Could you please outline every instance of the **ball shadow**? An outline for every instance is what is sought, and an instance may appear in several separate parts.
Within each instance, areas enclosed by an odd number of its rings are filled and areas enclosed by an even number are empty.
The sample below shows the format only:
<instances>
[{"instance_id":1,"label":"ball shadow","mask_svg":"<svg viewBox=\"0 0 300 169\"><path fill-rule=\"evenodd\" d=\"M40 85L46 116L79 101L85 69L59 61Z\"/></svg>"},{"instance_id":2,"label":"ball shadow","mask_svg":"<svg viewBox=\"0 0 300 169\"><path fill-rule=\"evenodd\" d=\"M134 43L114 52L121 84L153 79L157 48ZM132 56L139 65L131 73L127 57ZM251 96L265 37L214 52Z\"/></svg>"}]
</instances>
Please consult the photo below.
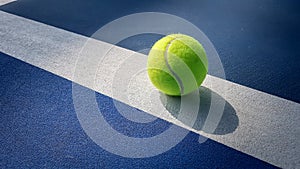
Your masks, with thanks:
<instances>
[{"instance_id":1,"label":"ball shadow","mask_svg":"<svg viewBox=\"0 0 300 169\"><path fill-rule=\"evenodd\" d=\"M223 135L234 132L237 127L239 123L239 120L235 110L230 103L229 103L221 96L209 89L201 86L199 89L200 103L198 114L195 122L192 127L191 124L186 124L194 129L203 131L210 134ZM209 125L209 123L216 123L212 121L207 121L207 117L211 106L211 101L212 97L219 101L215 104L221 103L220 104L225 102L225 105L221 119L218 124L214 132L210 132L206 130L205 129L204 124ZM164 94L160 94L160 99L165 108L169 111L169 113L177 119L179 113L181 101L181 97L178 97L168 96ZM217 116L216 112L211 111L210 113L215 113L216 117ZM209 116L213 115L215 114L209 114L211 115ZM182 122L185 124L183 121Z\"/></svg>"}]
</instances>

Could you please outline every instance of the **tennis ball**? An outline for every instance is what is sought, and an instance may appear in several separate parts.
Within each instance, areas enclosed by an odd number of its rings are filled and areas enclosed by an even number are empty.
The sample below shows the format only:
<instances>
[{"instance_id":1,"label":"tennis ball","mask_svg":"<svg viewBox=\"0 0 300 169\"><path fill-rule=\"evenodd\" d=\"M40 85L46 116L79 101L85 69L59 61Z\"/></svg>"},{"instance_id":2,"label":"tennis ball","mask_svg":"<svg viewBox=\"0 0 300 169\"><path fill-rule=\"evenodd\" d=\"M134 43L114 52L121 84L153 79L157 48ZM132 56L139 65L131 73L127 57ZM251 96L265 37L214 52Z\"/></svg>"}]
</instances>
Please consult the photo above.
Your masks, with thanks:
<instances>
[{"instance_id":1,"label":"tennis ball","mask_svg":"<svg viewBox=\"0 0 300 169\"><path fill-rule=\"evenodd\" d=\"M208 62L205 51L201 44L196 40L189 36L181 34L173 34L166 36L156 42L151 49L148 56L147 67L148 75L151 81L156 88L162 92L168 95L175 96L180 96L188 94L198 89L201 84L204 80L208 71Z\"/></svg>"}]
</instances>

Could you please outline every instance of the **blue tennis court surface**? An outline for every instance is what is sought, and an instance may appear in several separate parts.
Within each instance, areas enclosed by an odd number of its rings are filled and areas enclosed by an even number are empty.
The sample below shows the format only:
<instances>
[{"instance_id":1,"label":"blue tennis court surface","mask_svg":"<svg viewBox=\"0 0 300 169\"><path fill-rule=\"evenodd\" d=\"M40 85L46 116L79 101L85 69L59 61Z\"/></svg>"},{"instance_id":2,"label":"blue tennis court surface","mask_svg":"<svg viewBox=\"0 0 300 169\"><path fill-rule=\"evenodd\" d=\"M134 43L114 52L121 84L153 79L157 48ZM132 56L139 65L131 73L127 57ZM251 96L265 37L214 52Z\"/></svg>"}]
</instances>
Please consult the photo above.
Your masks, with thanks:
<instances>
[{"instance_id":1,"label":"blue tennis court surface","mask_svg":"<svg viewBox=\"0 0 300 169\"><path fill-rule=\"evenodd\" d=\"M206 141L205 143L199 144L198 139L199 135L190 132L182 142L167 152L151 158L133 159L121 157L110 153L102 149L87 136L82 129L77 119L75 111L73 107L72 92L72 82L40 69L1 53L1 117L1 145L0 149L1 153L1 168L59 168L63 167L68 168L177 168L277 168L269 164L243 153L211 140ZM105 116L112 126L120 130L125 134L135 133L134 137L150 137L156 135L158 131L163 130L170 125L167 121L157 120L155 125L151 124L142 127L131 125L126 127L126 122L120 122L122 118L114 108L113 99L104 95L97 93L97 99L101 100L100 109L105 109Z\"/></svg>"},{"instance_id":2,"label":"blue tennis court surface","mask_svg":"<svg viewBox=\"0 0 300 169\"><path fill-rule=\"evenodd\" d=\"M300 168L299 137L300 128L297 123L300 119L300 68L299 48L300 30L300 3L292 1L270 1L266 0L242 1L235 0L228 2L202 0L180 1L142 1L92 0L88 1L72 0L26 0L8 1L0 1L0 168L296 168ZM90 73L87 66L80 69L77 54L82 54L82 64L89 63L90 56L109 47L106 40L99 37L89 44L87 39L103 26L114 20L127 15L144 12L162 12L183 18L200 28L210 40L216 49L224 68L226 79L221 79L211 71L200 91L201 106L195 124L190 126L182 119L176 114L183 104L179 98L168 98L148 86L147 78L137 73L136 79L130 79L133 83L121 82L115 83L115 75L128 76L134 68L125 70L121 69L122 64L137 65L143 67L147 52L135 56L132 51L140 51L150 47L164 35L151 33L138 34L124 39L112 47L107 54L108 58L103 63L104 67L98 70L93 77L98 84L94 87L88 84ZM92 119L87 127L79 113L74 96L74 85L89 93L94 93L97 108L109 126L119 134L128 138L139 139L155 138L171 129L176 131L166 139L156 142L135 151L141 150L139 158L130 158L130 146L126 147L126 141L114 141L114 136L110 134L112 150L118 149L122 144L125 148L121 154L115 153L100 144L97 135L99 131L104 133L111 131L103 128L93 116L86 117ZM177 139L183 133L187 133L185 137L170 149L149 157L142 157L145 152L154 152L153 147L158 149ZM223 102L221 118L213 132L208 129L217 117L217 113L210 116L209 111ZM128 100L122 100L123 88L133 88ZM121 59L130 56L139 57L136 62L127 63ZM137 122L130 118L149 117L147 122ZM211 99L217 97L217 105L212 105ZM79 96L84 104L86 99L84 94ZM156 97L158 93L161 97L156 100L150 100ZM79 78L72 74L77 71ZM128 113L120 112L120 107ZM155 105L149 108L149 102ZM123 71L115 73L116 69ZM91 50L80 49L84 47Z\"/></svg>"},{"instance_id":3,"label":"blue tennis court surface","mask_svg":"<svg viewBox=\"0 0 300 169\"><path fill-rule=\"evenodd\" d=\"M236 0L228 2L212 1L208 0L176 1L135 1L105 0L103 1L93 0L86 2L79 0L66 0L62 1L58 0L19 0L0 7L1 10L38 21L44 23L87 36L91 36L98 29L109 22L123 16L139 12L162 12L172 14L188 20L200 28L210 39L216 47L220 55L226 74L227 79L234 82L294 101L300 102L300 86L296 79L300 79L300 71L298 67L300 63L299 54L300 23L299 2L291 1L273 1L261 0L249 1L251 0L242 1ZM135 50L143 49L150 46L159 37L156 35L138 35L121 44L123 47Z\"/></svg>"}]
</instances>

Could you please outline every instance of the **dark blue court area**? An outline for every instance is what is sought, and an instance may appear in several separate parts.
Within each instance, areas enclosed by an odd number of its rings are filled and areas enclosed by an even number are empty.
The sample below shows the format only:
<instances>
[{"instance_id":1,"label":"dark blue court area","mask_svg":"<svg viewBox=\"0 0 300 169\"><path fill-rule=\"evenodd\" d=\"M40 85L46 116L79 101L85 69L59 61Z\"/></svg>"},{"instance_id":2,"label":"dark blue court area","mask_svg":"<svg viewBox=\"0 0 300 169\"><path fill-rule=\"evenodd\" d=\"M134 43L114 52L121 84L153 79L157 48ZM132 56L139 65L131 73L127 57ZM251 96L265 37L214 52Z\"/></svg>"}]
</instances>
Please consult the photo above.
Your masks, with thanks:
<instances>
[{"instance_id":1,"label":"dark blue court area","mask_svg":"<svg viewBox=\"0 0 300 169\"><path fill-rule=\"evenodd\" d=\"M170 150L160 155L154 157L137 159L131 158L126 158L109 153L93 142L85 133L82 129L75 112L72 96L72 82L1 53L0 54L0 66L1 76L0 93L1 97L0 118L1 137L0 138L0 168L277 168L260 160L209 139L205 143L199 144L199 135L191 132L185 137L183 141ZM113 99L104 95L97 93L96 96L99 103L99 109L106 109L105 117L112 127L123 133L133 137L150 137L163 131L171 124L162 120L156 120L147 127L142 127L138 125L130 125L130 127L119 127L128 125L127 123L113 106Z\"/></svg>"},{"instance_id":2,"label":"dark blue court area","mask_svg":"<svg viewBox=\"0 0 300 169\"><path fill-rule=\"evenodd\" d=\"M19 0L0 7L1 10L51 25L83 35L90 36L98 29L107 23L123 16L139 12L163 12L179 16L191 22L201 29L209 38L215 46L220 56L225 69L226 76L228 80L275 95L298 102L300 102L300 71L299 67L300 63L299 50L300 44L299 40L300 36L300 3L296 1L247 0L243 1L237 0L228 1L208 0L196 0L184 1L170 0L164 1L154 0L150 1L92 0L85 1L79 0ZM161 36L145 34L129 38L119 45L134 50L144 49L145 47L149 47Z\"/></svg>"},{"instance_id":3,"label":"dark blue court area","mask_svg":"<svg viewBox=\"0 0 300 169\"><path fill-rule=\"evenodd\" d=\"M227 99L220 126L212 134L220 136L230 136L236 131L242 132L254 141L236 142L230 145L242 145L234 149L211 139L199 144L199 137L205 137L179 127L175 128L188 132L187 136L178 144L170 150L156 156L144 158L126 158L112 153L104 149L93 141L80 122L74 107L74 100L72 96L72 86L73 82L42 69L16 59L14 55L9 56L5 50L14 45L7 45L0 54L0 168L127 168L131 169L146 168L189 168L230 168L234 169L249 168L253 169L270 168L275 168L277 157L267 156L261 152L268 153L275 149L281 152L283 146L288 153L275 153L293 160L290 164L283 160L285 166L297 166L299 161L294 160L298 140L286 145L274 143L273 138L281 139L287 129L282 129L283 124L289 124L297 116L290 116L292 120L281 119L286 114L297 114L300 101L300 1L287 0L283 1L265 0L232 0L228 1L212 0L168 0L164 1L158 0L49 0L19 0L0 6L0 10L65 30L89 37L104 25L114 20L127 15L142 12L162 12L178 16L192 23L205 33L212 42L218 52L225 70L226 80L280 97L295 102L290 102L277 98L272 103L272 97L258 109L254 105L261 105L263 98L258 103L247 94L244 98L253 100L241 102L234 102L236 107ZM128 110L146 113L103 94L95 92L95 98L104 118L112 128L122 134L132 138L151 138L169 129L173 124L159 118L147 123L139 123L131 121L119 113L114 103L118 103ZM163 35L151 34L140 34L123 40L116 45L136 51L151 47ZM170 109L179 109L181 101L170 97L167 103L172 101L171 108L164 105L173 117L177 116ZM283 105L281 101L285 101L294 107L285 109L278 113L270 105ZM254 122L258 118L262 119L262 126L254 126L249 122ZM199 113L197 120L205 122L207 114ZM266 124L264 118L259 117L266 117L270 126L268 130L262 127ZM191 126L198 131L202 131L203 123L198 126ZM213 93L208 88L202 87L207 95ZM202 100L211 101L202 91ZM244 131L259 130L248 135ZM236 95L240 90L230 97L238 101ZM244 110L251 107L252 114ZM31 45L23 47L31 51ZM93 90L80 86L91 93ZM238 133L234 138L244 137ZM56 48L49 47L49 53ZM260 137L263 138L258 141L254 140ZM290 146L295 152L289 151ZM260 144L263 148L257 149ZM208 110L210 105L205 105ZM150 149L145 146L145 151ZM300 129L295 127L293 131ZM262 116L253 117L258 114ZM240 126L245 127L240 130Z\"/></svg>"}]
</instances>

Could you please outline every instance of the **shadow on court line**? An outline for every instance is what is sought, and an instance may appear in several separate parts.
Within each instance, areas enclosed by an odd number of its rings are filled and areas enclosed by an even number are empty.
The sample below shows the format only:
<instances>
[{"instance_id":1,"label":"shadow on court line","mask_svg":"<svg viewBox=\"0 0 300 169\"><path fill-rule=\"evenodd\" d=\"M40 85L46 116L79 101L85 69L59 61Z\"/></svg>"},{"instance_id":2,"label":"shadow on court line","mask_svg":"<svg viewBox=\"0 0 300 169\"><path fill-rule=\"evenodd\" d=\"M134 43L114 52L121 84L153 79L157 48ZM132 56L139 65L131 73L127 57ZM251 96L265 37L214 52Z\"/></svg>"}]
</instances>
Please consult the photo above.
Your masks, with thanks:
<instances>
[{"instance_id":1,"label":"shadow on court line","mask_svg":"<svg viewBox=\"0 0 300 169\"><path fill-rule=\"evenodd\" d=\"M192 124L187 124L182 121L185 124L194 129L203 131L210 134L223 135L234 132L237 127L239 123L239 120L235 110L230 103L229 103L221 96L209 89L201 86L199 89L200 97L200 105L197 117L195 122L193 126L190 125ZM221 119L217 127L214 132L205 131L203 127L206 122L208 126L213 121L206 121L210 109L212 96L213 97L220 102L220 103L225 101L225 105ZM162 94L161 93L160 98L161 102L170 113L173 116L177 119L179 113L181 101L181 97L177 97L169 96ZM214 113L213 111L209 113Z\"/></svg>"}]
</instances>

